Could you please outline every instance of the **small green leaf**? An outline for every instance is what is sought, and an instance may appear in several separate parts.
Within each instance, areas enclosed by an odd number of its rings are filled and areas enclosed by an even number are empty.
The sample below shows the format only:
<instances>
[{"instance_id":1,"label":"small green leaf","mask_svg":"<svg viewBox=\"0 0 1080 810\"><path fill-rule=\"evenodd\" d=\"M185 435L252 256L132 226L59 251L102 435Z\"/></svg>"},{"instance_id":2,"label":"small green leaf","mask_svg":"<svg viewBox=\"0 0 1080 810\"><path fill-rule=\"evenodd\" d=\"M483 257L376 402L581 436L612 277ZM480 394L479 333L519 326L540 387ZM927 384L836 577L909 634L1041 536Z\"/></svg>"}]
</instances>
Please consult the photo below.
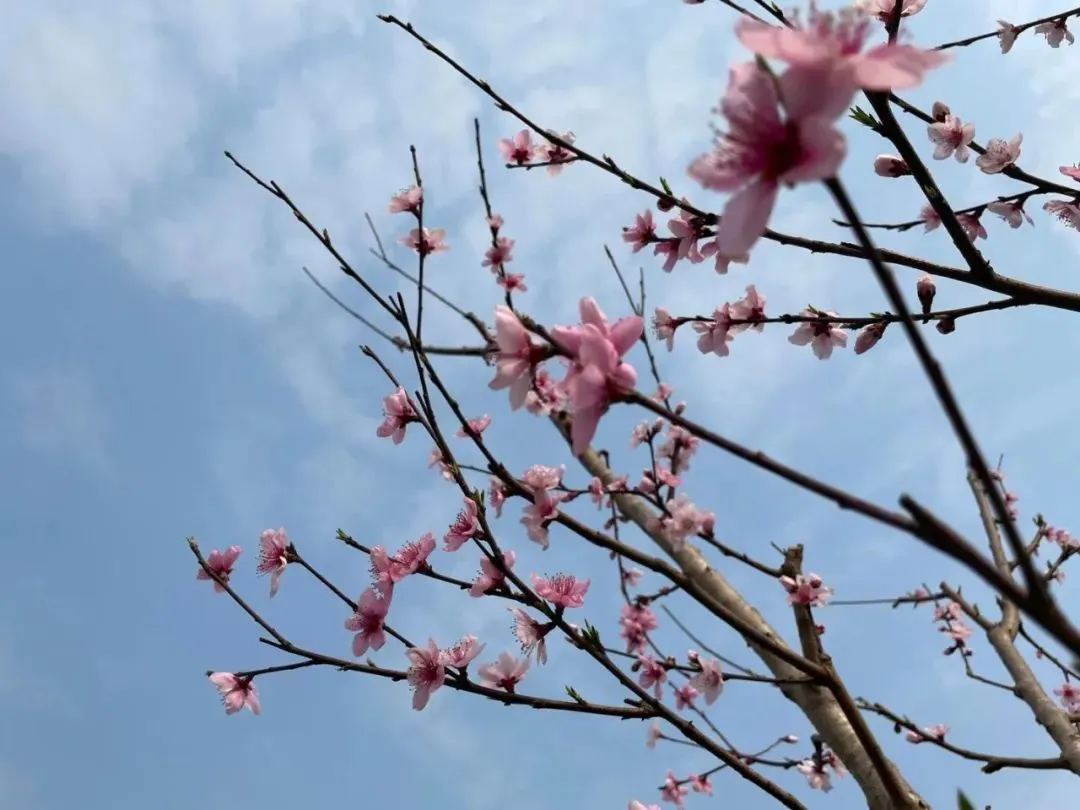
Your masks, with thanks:
<instances>
[{"instance_id":1,"label":"small green leaf","mask_svg":"<svg viewBox=\"0 0 1080 810\"><path fill-rule=\"evenodd\" d=\"M962 790L958 790L958 805L957 803L958 810L976 810L975 806Z\"/></svg>"},{"instance_id":2,"label":"small green leaf","mask_svg":"<svg viewBox=\"0 0 1080 810\"><path fill-rule=\"evenodd\" d=\"M853 106L849 112L849 116L858 123L873 129L877 129L880 125L879 121L872 115L858 106Z\"/></svg>"}]
</instances>

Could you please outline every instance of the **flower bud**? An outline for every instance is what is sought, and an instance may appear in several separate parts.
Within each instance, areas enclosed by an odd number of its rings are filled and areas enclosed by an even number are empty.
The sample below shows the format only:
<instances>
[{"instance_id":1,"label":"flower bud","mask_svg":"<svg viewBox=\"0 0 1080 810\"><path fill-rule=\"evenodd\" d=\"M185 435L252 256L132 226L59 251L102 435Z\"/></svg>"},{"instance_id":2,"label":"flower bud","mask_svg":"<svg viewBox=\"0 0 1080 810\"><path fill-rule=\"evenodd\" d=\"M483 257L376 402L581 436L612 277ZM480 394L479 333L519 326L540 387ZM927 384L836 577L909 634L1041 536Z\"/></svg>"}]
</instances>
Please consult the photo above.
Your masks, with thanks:
<instances>
[{"instance_id":1,"label":"flower bud","mask_svg":"<svg viewBox=\"0 0 1080 810\"><path fill-rule=\"evenodd\" d=\"M951 115L951 111L949 107L943 103L938 101L935 101L932 106L931 115L936 122L944 122L947 117Z\"/></svg>"},{"instance_id":2,"label":"flower bud","mask_svg":"<svg viewBox=\"0 0 1080 810\"><path fill-rule=\"evenodd\" d=\"M868 351L876 345L883 336L888 325L888 321L879 321L868 325L861 330L856 338L854 350L856 354L862 354Z\"/></svg>"},{"instance_id":3,"label":"flower bud","mask_svg":"<svg viewBox=\"0 0 1080 810\"><path fill-rule=\"evenodd\" d=\"M927 315L932 311L932 307L936 291L936 287L932 277L928 274L924 274L917 283L917 294L921 307L922 314Z\"/></svg>"},{"instance_id":4,"label":"flower bud","mask_svg":"<svg viewBox=\"0 0 1080 810\"><path fill-rule=\"evenodd\" d=\"M896 178L912 174L907 163L900 157L889 155L880 155L875 158L874 165L875 172L878 176L892 178Z\"/></svg>"},{"instance_id":5,"label":"flower bud","mask_svg":"<svg viewBox=\"0 0 1080 810\"><path fill-rule=\"evenodd\" d=\"M943 335L950 334L955 331L955 319L951 317L939 319L936 325L937 331Z\"/></svg>"}]
</instances>

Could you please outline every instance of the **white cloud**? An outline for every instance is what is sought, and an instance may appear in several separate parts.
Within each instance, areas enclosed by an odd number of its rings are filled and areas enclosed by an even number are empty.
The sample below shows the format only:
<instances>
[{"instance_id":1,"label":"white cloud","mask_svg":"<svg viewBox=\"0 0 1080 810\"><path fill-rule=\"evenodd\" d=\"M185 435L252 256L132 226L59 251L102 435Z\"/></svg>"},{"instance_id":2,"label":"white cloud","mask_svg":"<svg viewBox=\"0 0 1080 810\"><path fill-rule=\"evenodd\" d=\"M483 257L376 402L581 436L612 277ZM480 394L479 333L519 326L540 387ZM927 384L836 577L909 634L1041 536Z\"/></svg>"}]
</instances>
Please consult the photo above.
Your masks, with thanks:
<instances>
[{"instance_id":1,"label":"white cloud","mask_svg":"<svg viewBox=\"0 0 1080 810\"><path fill-rule=\"evenodd\" d=\"M100 395L87 371L79 369L57 369L17 378L12 383L13 391L22 412L21 438L29 447L44 453L68 455L102 474L111 474L113 467L108 450L109 420Z\"/></svg>"}]
</instances>

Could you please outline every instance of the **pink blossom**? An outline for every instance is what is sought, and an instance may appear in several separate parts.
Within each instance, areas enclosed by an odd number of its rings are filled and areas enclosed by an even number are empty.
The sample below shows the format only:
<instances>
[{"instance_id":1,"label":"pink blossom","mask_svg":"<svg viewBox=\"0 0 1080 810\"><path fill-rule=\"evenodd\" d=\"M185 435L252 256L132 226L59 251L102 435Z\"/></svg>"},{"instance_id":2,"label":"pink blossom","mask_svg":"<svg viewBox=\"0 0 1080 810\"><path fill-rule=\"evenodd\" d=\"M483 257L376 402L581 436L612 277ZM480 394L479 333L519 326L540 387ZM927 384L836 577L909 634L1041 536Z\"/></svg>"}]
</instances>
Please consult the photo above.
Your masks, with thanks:
<instances>
[{"instance_id":1,"label":"pink blossom","mask_svg":"<svg viewBox=\"0 0 1080 810\"><path fill-rule=\"evenodd\" d=\"M1054 694L1059 696L1062 704L1070 714L1080 714L1080 687L1073 683L1066 681L1062 686L1054 690Z\"/></svg>"},{"instance_id":2,"label":"pink blossom","mask_svg":"<svg viewBox=\"0 0 1080 810\"><path fill-rule=\"evenodd\" d=\"M532 133L527 129L523 129L512 138L501 139L498 143L498 147L508 163L515 165L525 165L531 162L535 148L532 142Z\"/></svg>"},{"instance_id":3,"label":"pink blossom","mask_svg":"<svg viewBox=\"0 0 1080 810\"><path fill-rule=\"evenodd\" d=\"M646 209L643 213L635 215L634 226L623 229L623 240L632 245L632 251L636 253L643 249L651 242L656 239L656 227L651 209Z\"/></svg>"},{"instance_id":4,"label":"pink blossom","mask_svg":"<svg viewBox=\"0 0 1080 810\"><path fill-rule=\"evenodd\" d=\"M510 404L512 410L517 410L524 404L531 385L531 371L536 359L536 348L528 332L517 316L508 306L500 305L495 308L496 344L494 355L497 376L489 383L489 388L493 390L510 389Z\"/></svg>"},{"instance_id":5,"label":"pink blossom","mask_svg":"<svg viewBox=\"0 0 1080 810\"><path fill-rule=\"evenodd\" d=\"M572 162L575 158L574 154L560 144L550 140L546 140L535 147L534 157L537 162L548 163L547 171L550 176L558 175L567 163ZM546 134L559 138L564 142L572 145L576 139L573 132L558 133L549 129Z\"/></svg>"},{"instance_id":6,"label":"pink blossom","mask_svg":"<svg viewBox=\"0 0 1080 810\"><path fill-rule=\"evenodd\" d=\"M801 761L795 768L806 777L809 787L814 790L820 790L827 793L831 791L832 787L830 775L825 769L823 765L819 765L813 759Z\"/></svg>"},{"instance_id":7,"label":"pink blossom","mask_svg":"<svg viewBox=\"0 0 1080 810\"><path fill-rule=\"evenodd\" d=\"M887 321L877 321L866 326L857 334L854 350L855 354L860 355L868 351L872 348L880 341L884 334L888 325Z\"/></svg>"},{"instance_id":8,"label":"pink blossom","mask_svg":"<svg viewBox=\"0 0 1080 810\"><path fill-rule=\"evenodd\" d=\"M692 327L699 335L697 346L698 350L705 355L711 353L721 357L727 357L730 352L728 344L734 340L734 334L730 332L731 323L730 305L726 303L714 311L712 319L708 321L693 321Z\"/></svg>"},{"instance_id":9,"label":"pink blossom","mask_svg":"<svg viewBox=\"0 0 1080 810\"><path fill-rule=\"evenodd\" d=\"M588 590L591 583L589 579L579 580L572 575L564 574L558 574L549 578L542 578L533 573L531 578L536 594L557 607L566 608L578 608L583 606L583 599Z\"/></svg>"},{"instance_id":10,"label":"pink blossom","mask_svg":"<svg viewBox=\"0 0 1080 810\"><path fill-rule=\"evenodd\" d=\"M261 705L253 679L238 676L232 673L224 672L213 672L208 677L211 683L217 688L227 715L234 715L246 707L255 715L259 715L261 711Z\"/></svg>"},{"instance_id":11,"label":"pink blossom","mask_svg":"<svg viewBox=\"0 0 1080 810\"><path fill-rule=\"evenodd\" d=\"M514 693L517 684L521 682L530 666L530 660L526 657L519 659L507 652L502 652L496 662L481 666L478 671L482 684L488 688L501 689L509 693Z\"/></svg>"},{"instance_id":12,"label":"pink blossom","mask_svg":"<svg viewBox=\"0 0 1080 810\"><path fill-rule=\"evenodd\" d=\"M620 637L627 641L627 653L640 653L646 648L647 640L647 634L658 627L658 623L655 613L646 605L631 603L623 606L619 620L620 630Z\"/></svg>"},{"instance_id":13,"label":"pink blossom","mask_svg":"<svg viewBox=\"0 0 1080 810\"><path fill-rule=\"evenodd\" d=\"M728 313L731 319L744 322L731 325L730 330L734 335L747 330L752 329L760 333L764 328L766 297L758 292L755 285L747 285L744 297L731 304Z\"/></svg>"},{"instance_id":14,"label":"pink blossom","mask_svg":"<svg viewBox=\"0 0 1080 810\"><path fill-rule=\"evenodd\" d=\"M1080 230L1080 203L1072 202L1067 202L1060 200L1050 200L1043 205L1043 210L1055 217L1061 222L1074 229Z\"/></svg>"},{"instance_id":15,"label":"pink blossom","mask_svg":"<svg viewBox=\"0 0 1080 810\"><path fill-rule=\"evenodd\" d=\"M707 189L735 194L726 203L716 234L717 251L725 256L736 257L746 254L766 230L781 184L788 185L826 179L835 175L846 154L845 139L807 94L807 89L795 86L792 77L797 75L791 70L777 81L757 64L750 62L731 68L728 88L718 110L728 119L729 133L718 138L712 152L698 158L689 166L689 175ZM786 122L780 115L781 96L788 116Z\"/></svg>"},{"instance_id":16,"label":"pink blossom","mask_svg":"<svg viewBox=\"0 0 1080 810\"><path fill-rule=\"evenodd\" d=\"M384 420L377 430L376 435L381 438L390 437L395 445L401 444L405 437L407 424L418 421L417 414L410 401L403 387L399 387L396 391L383 399Z\"/></svg>"},{"instance_id":17,"label":"pink blossom","mask_svg":"<svg viewBox=\"0 0 1080 810\"><path fill-rule=\"evenodd\" d=\"M875 158L874 165L874 171L878 176L890 178L895 178L910 175L911 171L907 163L900 157L889 155L879 155Z\"/></svg>"},{"instance_id":18,"label":"pink blossom","mask_svg":"<svg viewBox=\"0 0 1080 810\"><path fill-rule=\"evenodd\" d=\"M495 513L496 517L501 517L503 506L506 500L507 494L502 482L497 478L493 476L490 480L489 485L489 494L491 506Z\"/></svg>"},{"instance_id":19,"label":"pink blossom","mask_svg":"<svg viewBox=\"0 0 1080 810\"><path fill-rule=\"evenodd\" d=\"M457 551L461 546L480 532L481 528L479 523L478 508L477 503L471 498L464 498L464 509L459 513L455 521L450 527L444 538L445 543L444 550L448 552Z\"/></svg>"},{"instance_id":20,"label":"pink blossom","mask_svg":"<svg viewBox=\"0 0 1080 810\"><path fill-rule=\"evenodd\" d=\"M597 429L600 420L617 396L634 389L637 377L633 366L621 360L642 336L644 319L636 315L623 318L611 326L593 298L581 298L579 305L582 324L577 327L555 327L551 335L572 358L571 367L561 386L566 392L574 414L571 430L572 452L578 456L586 451Z\"/></svg>"},{"instance_id":21,"label":"pink blossom","mask_svg":"<svg viewBox=\"0 0 1080 810\"><path fill-rule=\"evenodd\" d=\"M546 550L549 546L548 525L559 516L558 505L562 499L562 495L558 493L553 495L546 490L540 489L533 494L534 501L523 510L523 516L519 522L525 526L529 539L536 543Z\"/></svg>"},{"instance_id":22,"label":"pink blossom","mask_svg":"<svg viewBox=\"0 0 1080 810\"><path fill-rule=\"evenodd\" d=\"M907 741L913 744L921 743L929 739L942 741L949 730L949 725L937 724L925 728L921 731L909 730L906 736Z\"/></svg>"},{"instance_id":23,"label":"pink blossom","mask_svg":"<svg viewBox=\"0 0 1080 810\"><path fill-rule=\"evenodd\" d=\"M789 336L788 341L794 345L803 346L810 345L816 357L822 360L828 359L832 354L834 347L847 347L847 335L845 331L826 319L838 317L835 312L818 312L808 309L803 311L802 315L815 318L799 325L793 334Z\"/></svg>"},{"instance_id":24,"label":"pink blossom","mask_svg":"<svg viewBox=\"0 0 1080 810\"><path fill-rule=\"evenodd\" d=\"M1076 165L1072 166L1059 166L1059 172L1075 181L1080 182L1080 165Z\"/></svg>"},{"instance_id":25,"label":"pink blossom","mask_svg":"<svg viewBox=\"0 0 1080 810\"><path fill-rule=\"evenodd\" d=\"M492 420L491 415L485 414L483 416L473 419L467 420L467 427L460 428L454 435L459 438L469 438L471 434L481 435L490 425Z\"/></svg>"},{"instance_id":26,"label":"pink blossom","mask_svg":"<svg viewBox=\"0 0 1080 810\"><path fill-rule=\"evenodd\" d=\"M665 341L668 352L672 351L676 328L675 323L670 314L667 310L661 307L657 307L654 312L654 317L652 323L654 333L659 340Z\"/></svg>"},{"instance_id":27,"label":"pink blossom","mask_svg":"<svg viewBox=\"0 0 1080 810\"><path fill-rule=\"evenodd\" d=\"M276 530L266 529L260 535L259 556L257 570L258 575L271 574L270 598L274 597L278 590L281 577L290 561L289 540L283 527Z\"/></svg>"},{"instance_id":28,"label":"pink blossom","mask_svg":"<svg viewBox=\"0 0 1080 810\"><path fill-rule=\"evenodd\" d=\"M940 123L945 121L951 114L951 110L947 105L940 101L936 101L932 103L931 112L932 120Z\"/></svg>"},{"instance_id":29,"label":"pink blossom","mask_svg":"<svg viewBox=\"0 0 1080 810\"><path fill-rule=\"evenodd\" d=\"M677 807L683 807L685 796L689 793L689 789L675 778L673 772L669 770L665 779L664 785L661 789L661 797L663 801L672 803Z\"/></svg>"},{"instance_id":30,"label":"pink blossom","mask_svg":"<svg viewBox=\"0 0 1080 810\"><path fill-rule=\"evenodd\" d=\"M1003 55L1009 53L1015 42L1017 37L1021 32L1019 28L1004 20L998 20L997 22L999 29L996 33L999 40L1000 50Z\"/></svg>"},{"instance_id":31,"label":"pink blossom","mask_svg":"<svg viewBox=\"0 0 1080 810\"><path fill-rule=\"evenodd\" d=\"M240 546L234 545L229 547L223 552L216 549L212 550L206 559L207 566L217 577L221 582L228 583L235 564L242 551ZM210 580L214 581L213 587L215 592L221 593L226 591L201 565L196 574L196 580Z\"/></svg>"},{"instance_id":32,"label":"pink blossom","mask_svg":"<svg viewBox=\"0 0 1080 810\"><path fill-rule=\"evenodd\" d=\"M1025 221L1034 226L1034 222L1024 209L1022 204L1009 200L1011 201L997 201L987 204L987 210L999 216L1013 229L1019 228Z\"/></svg>"},{"instance_id":33,"label":"pink blossom","mask_svg":"<svg viewBox=\"0 0 1080 810\"><path fill-rule=\"evenodd\" d=\"M660 810L660 805L652 804L647 805L637 800L629 801L628 810ZM704 2L704 0L684 0L685 3L692 4Z\"/></svg>"},{"instance_id":34,"label":"pink blossom","mask_svg":"<svg viewBox=\"0 0 1080 810\"><path fill-rule=\"evenodd\" d=\"M428 466L429 468L438 467L441 477L448 482L454 481L453 469L446 463L441 450L437 446L430 451Z\"/></svg>"},{"instance_id":35,"label":"pink blossom","mask_svg":"<svg viewBox=\"0 0 1080 810\"><path fill-rule=\"evenodd\" d=\"M445 666L441 662L441 653L434 640L430 638L426 648L409 647L406 652L411 664L407 672L407 679L413 691L412 708L417 711L424 710L432 693L438 690L444 683L446 674Z\"/></svg>"},{"instance_id":36,"label":"pink blossom","mask_svg":"<svg viewBox=\"0 0 1080 810\"><path fill-rule=\"evenodd\" d=\"M924 225L924 233L932 231L938 228L941 224L941 218L931 205L927 204L922 209L920 213L920 218Z\"/></svg>"},{"instance_id":37,"label":"pink blossom","mask_svg":"<svg viewBox=\"0 0 1080 810\"><path fill-rule=\"evenodd\" d=\"M663 683L667 681L667 669L662 663L657 661L653 656L645 654L639 654L637 660L639 667L639 683L643 689L652 689L655 697L659 700L662 696Z\"/></svg>"},{"instance_id":38,"label":"pink blossom","mask_svg":"<svg viewBox=\"0 0 1080 810\"><path fill-rule=\"evenodd\" d=\"M723 675L718 661L714 659L698 659L702 670L692 677L688 682L703 695L707 705L712 705L723 691L724 683Z\"/></svg>"},{"instance_id":39,"label":"pink blossom","mask_svg":"<svg viewBox=\"0 0 1080 810\"><path fill-rule=\"evenodd\" d=\"M892 20L896 5L896 0L856 0L855 7L859 10L871 15L887 25ZM927 0L903 0L899 14L901 18L913 16L919 12L925 7Z\"/></svg>"},{"instance_id":40,"label":"pink blossom","mask_svg":"<svg viewBox=\"0 0 1080 810\"><path fill-rule=\"evenodd\" d=\"M514 620L512 628L515 637L519 643L523 652L526 656L531 655L535 650L537 663L541 665L547 664L546 635L546 630L520 608L509 608Z\"/></svg>"},{"instance_id":41,"label":"pink blossom","mask_svg":"<svg viewBox=\"0 0 1080 810\"><path fill-rule=\"evenodd\" d=\"M505 263L513 259L512 252L515 244L514 240L504 237L500 237L496 240L496 244L488 248L485 253L485 257L481 264L482 267L491 267L493 272L504 270Z\"/></svg>"},{"instance_id":42,"label":"pink blossom","mask_svg":"<svg viewBox=\"0 0 1080 810\"><path fill-rule=\"evenodd\" d=\"M969 144L975 137L975 126L971 124L964 124L960 118L950 114L943 121L930 124L927 128L928 137L936 146L933 157L938 160L944 160L955 154L955 159L961 163L965 163L969 160L970 154Z\"/></svg>"},{"instance_id":43,"label":"pink blossom","mask_svg":"<svg viewBox=\"0 0 1080 810\"><path fill-rule=\"evenodd\" d=\"M471 597L477 598L489 592L497 587L503 586L505 581L505 575L488 557L484 556L480 560L481 570L469 591ZM502 553L501 558L503 565L508 569L513 567L516 558L515 551L509 550Z\"/></svg>"},{"instance_id":44,"label":"pink blossom","mask_svg":"<svg viewBox=\"0 0 1080 810\"><path fill-rule=\"evenodd\" d=\"M787 576L780 576L780 582L789 594L788 603L792 605L799 605L811 607L819 607L824 606L833 593L832 589L825 586L822 579L814 573L806 575L798 575L794 578Z\"/></svg>"},{"instance_id":45,"label":"pink blossom","mask_svg":"<svg viewBox=\"0 0 1080 810\"><path fill-rule=\"evenodd\" d=\"M526 396L525 405L527 411L534 415L549 416L554 409L562 407L563 397L558 385L551 377L546 369L540 368L535 372L533 387Z\"/></svg>"},{"instance_id":46,"label":"pink blossom","mask_svg":"<svg viewBox=\"0 0 1080 810\"><path fill-rule=\"evenodd\" d=\"M419 212L423 197L423 189L418 185L414 185L408 188L403 189L394 195L391 200L388 209L390 214L407 212L415 214Z\"/></svg>"},{"instance_id":47,"label":"pink blossom","mask_svg":"<svg viewBox=\"0 0 1080 810\"><path fill-rule=\"evenodd\" d=\"M789 64L792 68L780 77L780 83L787 86L783 95L788 111L813 105L819 115L834 119L846 112L858 90L886 91L910 89L921 84L925 73L946 63L950 57L943 52L922 50L908 45L880 44L863 53L863 48L872 32L869 18L859 9L844 9L836 13L819 11L812 2L806 24L795 18L792 27L773 25L741 16L735 32L743 45L761 57L776 59Z\"/></svg>"},{"instance_id":48,"label":"pink blossom","mask_svg":"<svg viewBox=\"0 0 1080 810\"><path fill-rule=\"evenodd\" d=\"M623 568L621 572L621 579L627 588L636 588L641 580L643 573L640 569L634 568Z\"/></svg>"},{"instance_id":49,"label":"pink blossom","mask_svg":"<svg viewBox=\"0 0 1080 810\"><path fill-rule=\"evenodd\" d=\"M446 230L441 228L433 229L426 228L413 228L407 236L400 237L398 242L410 248L422 256L426 256L445 252L450 249L445 243Z\"/></svg>"},{"instance_id":50,"label":"pink blossom","mask_svg":"<svg viewBox=\"0 0 1080 810\"><path fill-rule=\"evenodd\" d=\"M648 727L646 738L646 747L651 749L655 747L657 742L662 736L662 731L660 725L655 721Z\"/></svg>"},{"instance_id":51,"label":"pink blossom","mask_svg":"<svg viewBox=\"0 0 1080 810\"><path fill-rule=\"evenodd\" d=\"M406 542L394 556L388 556L384 548L380 545L373 547L369 554L372 575L376 586L384 595L388 595L393 585L428 566L427 559L437 546L433 533L424 533L417 541Z\"/></svg>"},{"instance_id":52,"label":"pink blossom","mask_svg":"<svg viewBox=\"0 0 1080 810\"><path fill-rule=\"evenodd\" d=\"M565 464L554 467L542 465L532 465L523 473L522 478L524 483L535 490L539 489L550 490L560 487L565 471Z\"/></svg>"},{"instance_id":53,"label":"pink blossom","mask_svg":"<svg viewBox=\"0 0 1080 810\"><path fill-rule=\"evenodd\" d=\"M517 274L504 272L496 279L496 283L507 292L510 293L517 291L524 292L528 291L528 287L525 283L523 274Z\"/></svg>"},{"instance_id":54,"label":"pink blossom","mask_svg":"<svg viewBox=\"0 0 1080 810\"><path fill-rule=\"evenodd\" d=\"M981 222L979 213L971 212L957 212L956 219L958 223L965 232L969 239L973 241L979 238L987 239L987 231Z\"/></svg>"},{"instance_id":55,"label":"pink blossom","mask_svg":"<svg viewBox=\"0 0 1080 810\"><path fill-rule=\"evenodd\" d=\"M713 514L699 509L685 494L681 493L673 499L667 502L667 514L654 518L649 525L650 530L659 532L673 545L673 550L678 551L685 547L690 538L706 531L711 531L715 519Z\"/></svg>"},{"instance_id":56,"label":"pink blossom","mask_svg":"<svg viewBox=\"0 0 1080 810\"><path fill-rule=\"evenodd\" d=\"M1044 35L1047 42L1051 48L1058 48L1064 40L1069 46L1075 43L1074 35L1068 30L1066 17L1063 17L1053 21L1042 23L1034 28L1034 33Z\"/></svg>"},{"instance_id":57,"label":"pink blossom","mask_svg":"<svg viewBox=\"0 0 1080 810\"><path fill-rule=\"evenodd\" d=\"M692 790L696 793L702 793L709 796L713 796L713 786L707 774L693 775L689 777Z\"/></svg>"},{"instance_id":58,"label":"pink blossom","mask_svg":"<svg viewBox=\"0 0 1080 810\"><path fill-rule=\"evenodd\" d=\"M690 683L685 683L674 690L677 711L683 711L694 706L695 701L699 695L698 690L693 687Z\"/></svg>"},{"instance_id":59,"label":"pink blossom","mask_svg":"<svg viewBox=\"0 0 1080 810\"><path fill-rule=\"evenodd\" d=\"M1021 146L1023 138L1022 133L1018 133L1013 139L1007 142L999 138L992 138L988 140L985 149L985 153L976 158L976 164L985 174L992 174L999 173L1016 163L1021 153Z\"/></svg>"},{"instance_id":60,"label":"pink blossom","mask_svg":"<svg viewBox=\"0 0 1080 810\"><path fill-rule=\"evenodd\" d=\"M480 642L476 636L470 634L465 636L455 644L440 653L440 663L444 665L462 669L468 666L482 651L486 645Z\"/></svg>"},{"instance_id":61,"label":"pink blossom","mask_svg":"<svg viewBox=\"0 0 1080 810\"><path fill-rule=\"evenodd\" d=\"M355 633L352 646L353 655L358 657L363 655L370 649L378 652L386 642L384 622L390 606L390 595L381 596L369 587L360 596L354 614L347 619L344 624L345 629Z\"/></svg>"}]
</instances>

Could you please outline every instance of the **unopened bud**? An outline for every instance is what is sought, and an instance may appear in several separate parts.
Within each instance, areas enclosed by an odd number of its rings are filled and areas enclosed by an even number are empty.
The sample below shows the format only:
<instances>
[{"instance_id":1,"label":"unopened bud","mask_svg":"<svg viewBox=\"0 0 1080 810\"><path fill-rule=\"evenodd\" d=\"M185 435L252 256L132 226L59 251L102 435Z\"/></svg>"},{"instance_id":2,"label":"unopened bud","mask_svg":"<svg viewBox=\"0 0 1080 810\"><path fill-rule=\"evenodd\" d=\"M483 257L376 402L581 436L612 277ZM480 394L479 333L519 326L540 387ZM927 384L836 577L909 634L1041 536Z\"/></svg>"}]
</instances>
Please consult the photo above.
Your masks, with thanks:
<instances>
[{"instance_id":1,"label":"unopened bud","mask_svg":"<svg viewBox=\"0 0 1080 810\"><path fill-rule=\"evenodd\" d=\"M944 122L947 117L951 115L951 111L949 107L942 102L934 101L931 112L933 119L937 122Z\"/></svg>"},{"instance_id":2,"label":"unopened bud","mask_svg":"<svg viewBox=\"0 0 1080 810\"><path fill-rule=\"evenodd\" d=\"M936 328L938 332L944 335L953 333L956 327L954 318L950 317L945 317L937 321Z\"/></svg>"},{"instance_id":3,"label":"unopened bud","mask_svg":"<svg viewBox=\"0 0 1080 810\"><path fill-rule=\"evenodd\" d=\"M883 336L888 325L888 321L880 321L868 325L861 330L856 338L854 350L856 354L862 354L868 351L876 345Z\"/></svg>"},{"instance_id":4,"label":"unopened bud","mask_svg":"<svg viewBox=\"0 0 1080 810\"><path fill-rule=\"evenodd\" d=\"M798 742L798 736L789 734L780 739L784 742L790 744L794 744Z\"/></svg>"},{"instance_id":5,"label":"unopened bud","mask_svg":"<svg viewBox=\"0 0 1080 810\"><path fill-rule=\"evenodd\" d=\"M657 207L660 212L668 212L672 210L675 205L674 201L665 197L657 200Z\"/></svg>"},{"instance_id":6,"label":"unopened bud","mask_svg":"<svg viewBox=\"0 0 1080 810\"><path fill-rule=\"evenodd\" d=\"M928 274L925 274L918 280L916 290L918 298L921 305L921 310L923 315L927 315L932 311L932 307L936 292L936 287L932 277Z\"/></svg>"},{"instance_id":7,"label":"unopened bud","mask_svg":"<svg viewBox=\"0 0 1080 810\"><path fill-rule=\"evenodd\" d=\"M880 155L875 158L874 165L875 172L878 176L890 178L895 178L910 175L911 171L907 163L900 157L889 155Z\"/></svg>"}]
</instances>

